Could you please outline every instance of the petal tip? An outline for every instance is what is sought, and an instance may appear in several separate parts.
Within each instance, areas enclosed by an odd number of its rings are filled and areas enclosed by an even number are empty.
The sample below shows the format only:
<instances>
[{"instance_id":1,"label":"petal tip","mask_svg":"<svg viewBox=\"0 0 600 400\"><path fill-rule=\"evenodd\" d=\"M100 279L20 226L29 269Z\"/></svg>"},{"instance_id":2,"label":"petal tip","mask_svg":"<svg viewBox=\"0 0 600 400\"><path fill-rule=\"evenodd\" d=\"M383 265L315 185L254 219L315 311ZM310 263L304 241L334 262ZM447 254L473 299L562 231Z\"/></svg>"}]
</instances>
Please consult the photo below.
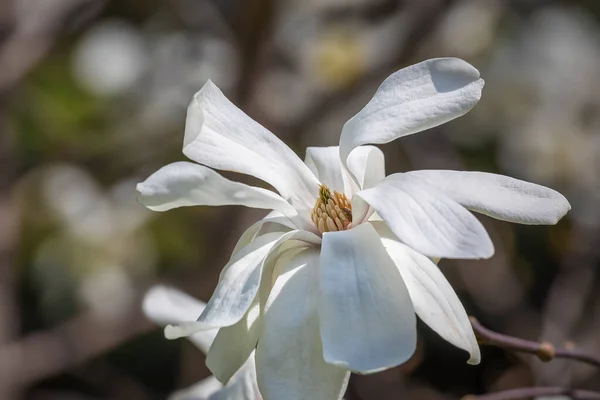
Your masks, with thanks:
<instances>
[{"instance_id":1,"label":"petal tip","mask_svg":"<svg viewBox=\"0 0 600 400\"><path fill-rule=\"evenodd\" d=\"M166 339L170 340L174 340L180 338L184 336L184 335L179 334L181 333L178 327L173 325L167 325L164 329L164 335Z\"/></svg>"},{"instance_id":2,"label":"petal tip","mask_svg":"<svg viewBox=\"0 0 600 400\"><path fill-rule=\"evenodd\" d=\"M221 102L225 97L221 90L209 79L203 86L201 89L194 94L188 106L187 111L186 123L184 135L183 148L182 150L185 155L191 158L185 149L197 138L201 131L204 124L204 109L207 103L220 98Z\"/></svg>"},{"instance_id":3,"label":"petal tip","mask_svg":"<svg viewBox=\"0 0 600 400\"><path fill-rule=\"evenodd\" d=\"M481 96L481 92L485 82L480 76L480 72L473 66L462 59L454 58L442 58L438 59L434 59L429 68L431 75L431 79L434 86L439 93L452 92L470 87L469 96L472 100L468 102L470 109L475 105Z\"/></svg>"},{"instance_id":4,"label":"petal tip","mask_svg":"<svg viewBox=\"0 0 600 400\"><path fill-rule=\"evenodd\" d=\"M144 314L147 318L152 319L153 312L163 294L167 289L161 285L157 285L149 289L145 294L142 300L142 310Z\"/></svg>"},{"instance_id":5,"label":"petal tip","mask_svg":"<svg viewBox=\"0 0 600 400\"><path fill-rule=\"evenodd\" d=\"M480 364L481 360L480 358L476 358L472 357L467 362L467 364L475 366Z\"/></svg>"},{"instance_id":6,"label":"petal tip","mask_svg":"<svg viewBox=\"0 0 600 400\"><path fill-rule=\"evenodd\" d=\"M139 182L141 183L136 184L135 191L137 200L141 203L141 198L143 195L143 191L144 193L145 186L144 182Z\"/></svg>"},{"instance_id":7,"label":"petal tip","mask_svg":"<svg viewBox=\"0 0 600 400\"><path fill-rule=\"evenodd\" d=\"M551 225L555 225L572 209L571 205L564 195L558 192L554 192L556 193L556 201L554 202L553 209L554 212L550 214L544 224Z\"/></svg>"},{"instance_id":8,"label":"petal tip","mask_svg":"<svg viewBox=\"0 0 600 400\"><path fill-rule=\"evenodd\" d=\"M495 248L493 244L490 239L489 247L482 249L481 250L480 255L479 253L478 258L483 259L489 259L493 257L495 253Z\"/></svg>"},{"instance_id":9,"label":"petal tip","mask_svg":"<svg viewBox=\"0 0 600 400\"><path fill-rule=\"evenodd\" d=\"M493 242L488 233L484 227L483 233L485 236L480 242L478 246L475 247L474 252L476 255L476 259L488 259L494 256L495 252L495 247ZM483 224L482 227L483 229Z\"/></svg>"},{"instance_id":10,"label":"petal tip","mask_svg":"<svg viewBox=\"0 0 600 400\"><path fill-rule=\"evenodd\" d=\"M459 58L449 57L447 58L442 58L434 59L432 65L436 71L447 73L458 74L470 77L474 81L480 80L480 72L475 67L464 60Z\"/></svg>"},{"instance_id":11,"label":"petal tip","mask_svg":"<svg viewBox=\"0 0 600 400\"><path fill-rule=\"evenodd\" d=\"M493 243L488 236L486 243L481 243L477 246L474 246L471 251L466 254L461 254L463 255L458 254L456 258L480 260L484 259L488 259L492 258L495 254L495 247ZM451 258L449 257L441 257L444 258Z\"/></svg>"},{"instance_id":12,"label":"petal tip","mask_svg":"<svg viewBox=\"0 0 600 400\"><path fill-rule=\"evenodd\" d=\"M479 347L476 343L475 346L469 353L471 357L467 360L467 364L472 365L479 365L481 361L481 355Z\"/></svg>"},{"instance_id":13,"label":"petal tip","mask_svg":"<svg viewBox=\"0 0 600 400\"><path fill-rule=\"evenodd\" d=\"M147 186L144 181L136 185L135 191L136 201L141 205L146 207L150 209L152 209L147 203L145 198L147 194Z\"/></svg>"},{"instance_id":14,"label":"petal tip","mask_svg":"<svg viewBox=\"0 0 600 400\"><path fill-rule=\"evenodd\" d=\"M193 96L193 100L191 101L197 100L201 100L204 95L208 94L212 91L216 91L221 92L217 85L210 79L208 79L199 91Z\"/></svg>"},{"instance_id":15,"label":"petal tip","mask_svg":"<svg viewBox=\"0 0 600 400\"><path fill-rule=\"evenodd\" d=\"M202 327L196 322L189 323L185 323L177 325L167 325L164 329L164 334L165 338L169 340L173 340L185 337L188 337L196 333L206 330L206 328Z\"/></svg>"},{"instance_id":16,"label":"petal tip","mask_svg":"<svg viewBox=\"0 0 600 400\"><path fill-rule=\"evenodd\" d=\"M556 219L554 222L554 224L558 223L572 208L570 203L562 194L561 196L560 203L559 207L561 211L557 214Z\"/></svg>"},{"instance_id":17,"label":"petal tip","mask_svg":"<svg viewBox=\"0 0 600 400\"><path fill-rule=\"evenodd\" d=\"M165 211L169 209L168 207L164 209L160 207L156 207L156 205L153 205L150 197L152 196L151 192L151 188L149 186L146 182L141 182L136 185L135 194L137 202L141 205L153 211Z\"/></svg>"}]
</instances>

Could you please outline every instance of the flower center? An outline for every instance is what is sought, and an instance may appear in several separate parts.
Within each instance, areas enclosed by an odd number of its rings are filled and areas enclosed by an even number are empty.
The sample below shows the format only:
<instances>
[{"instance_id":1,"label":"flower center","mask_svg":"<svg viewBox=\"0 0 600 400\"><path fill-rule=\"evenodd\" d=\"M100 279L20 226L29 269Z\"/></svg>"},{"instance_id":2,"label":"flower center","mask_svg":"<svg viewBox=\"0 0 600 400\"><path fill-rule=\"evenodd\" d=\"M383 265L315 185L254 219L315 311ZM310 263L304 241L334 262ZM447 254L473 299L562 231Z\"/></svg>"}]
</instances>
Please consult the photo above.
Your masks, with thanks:
<instances>
[{"instance_id":1,"label":"flower center","mask_svg":"<svg viewBox=\"0 0 600 400\"><path fill-rule=\"evenodd\" d=\"M349 227L352 221L352 211L351 204L346 195L335 191L332 194L330 189L325 185L320 185L319 190L319 196L311 213L311 217L315 225L321 233L345 230Z\"/></svg>"}]
</instances>

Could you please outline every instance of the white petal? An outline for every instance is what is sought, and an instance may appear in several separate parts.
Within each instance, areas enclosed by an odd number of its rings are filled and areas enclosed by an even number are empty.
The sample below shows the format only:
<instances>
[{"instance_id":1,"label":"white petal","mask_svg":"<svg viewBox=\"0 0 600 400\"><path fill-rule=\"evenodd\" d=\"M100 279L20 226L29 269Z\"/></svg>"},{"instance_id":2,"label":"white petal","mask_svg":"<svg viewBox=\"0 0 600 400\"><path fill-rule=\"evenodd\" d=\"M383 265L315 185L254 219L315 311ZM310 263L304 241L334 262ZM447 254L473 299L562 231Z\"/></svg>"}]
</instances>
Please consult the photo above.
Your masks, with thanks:
<instances>
[{"instance_id":1,"label":"white petal","mask_svg":"<svg viewBox=\"0 0 600 400\"><path fill-rule=\"evenodd\" d=\"M354 195L351 200L352 206L352 225L356 226L366 221L370 220L375 213L375 210L365 201L358 195Z\"/></svg>"},{"instance_id":2,"label":"white petal","mask_svg":"<svg viewBox=\"0 0 600 400\"><path fill-rule=\"evenodd\" d=\"M235 372L239 370L256 346L262 326L262 314L272 286L280 271L286 268L290 262L303 248L290 247L290 241L279 248L280 257L274 262L266 263L263 270L263 276L259 290L259 294L244 317L237 323L231 326L220 328L207 356L206 363L211 372L223 383L228 382ZM282 251L284 247L289 249Z\"/></svg>"},{"instance_id":3,"label":"white petal","mask_svg":"<svg viewBox=\"0 0 600 400\"><path fill-rule=\"evenodd\" d=\"M278 278L273 288L266 307L264 319L264 329L259 341L256 353L257 375L259 387L265 400L330 400L341 399L345 390L349 373L344 370L328 364L324 361L319 333L319 321L317 307L317 298L318 284L316 280L318 252L306 250L302 252L288 264L287 268Z\"/></svg>"},{"instance_id":4,"label":"white petal","mask_svg":"<svg viewBox=\"0 0 600 400\"><path fill-rule=\"evenodd\" d=\"M375 230L370 224L366 223L349 230L324 234L319 265L319 277L320 289L319 302L320 324L324 358L329 363L361 373L369 373L397 366L408 360L414 352L416 345L416 316L407 289L399 272L385 250Z\"/></svg>"},{"instance_id":5,"label":"white petal","mask_svg":"<svg viewBox=\"0 0 600 400\"><path fill-rule=\"evenodd\" d=\"M460 204L469 209L502 220L525 224L556 224L571 208L566 198L558 192L546 187L501 175L481 172L470 172L443 170L421 170L408 173L415 176L433 186Z\"/></svg>"},{"instance_id":6,"label":"white petal","mask_svg":"<svg viewBox=\"0 0 600 400\"><path fill-rule=\"evenodd\" d=\"M318 236L306 231L295 230L287 233L269 233L258 237L233 256L229 263L224 267L218 284L204 311L197 322L173 326L167 326L165 330L165 336L170 339L188 336L202 330L231 326L241 320L254 300L260 286L264 266L276 260L282 252L295 247L304 247L310 245L318 245L322 242Z\"/></svg>"},{"instance_id":7,"label":"white petal","mask_svg":"<svg viewBox=\"0 0 600 400\"><path fill-rule=\"evenodd\" d=\"M183 151L186 156L199 163L216 169L233 171L254 176L269 183L298 210L311 210L318 193L318 181L310 170L289 147L270 132L248 116L227 99L223 93L209 80L200 91L196 94L188 107Z\"/></svg>"},{"instance_id":8,"label":"white petal","mask_svg":"<svg viewBox=\"0 0 600 400\"><path fill-rule=\"evenodd\" d=\"M209 400L263 400L258 388L256 374L255 357L253 352L248 359L227 385L220 391L212 395Z\"/></svg>"},{"instance_id":9,"label":"white petal","mask_svg":"<svg viewBox=\"0 0 600 400\"><path fill-rule=\"evenodd\" d=\"M286 232L297 229L296 227L290 219L276 212L272 212L264 218L251 225L240 237L232 253L232 256L256 238L262 234L272 232Z\"/></svg>"},{"instance_id":10,"label":"white petal","mask_svg":"<svg viewBox=\"0 0 600 400\"><path fill-rule=\"evenodd\" d=\"M440 125L465 114L479 101L484 82L480 77L479 71L465 61L454 58L439 58L425 61L408 67L394 73L383 82L369 103L357 114L344 125L340 140L340 158L344 164L355 147L366 144L378 144L387 143L397 138L411 134Z\"/></svg>"},{"instance_id":11,"label":"white petal","mask_svg":"<svg viewBox=\"0 0 600 400\"><path fill-rule=\"evenodd\" d=\"M476 364L480 363L480 350L470 322L464 307L451 286L437 266L427 257L398 242L383 222L375 222L374 224L389 255L394 262L403 277L409 292L411 300L417 314L428 326L453 345L466 351L470 354L469 364Z\"/></svg>"},{"instance_id":12,"label":"white petal","mask_svg":"<svg viewBox=\"0 0 600 400\"><path fill-rule=\"evenodd\" d=\"M159 325L164 326L168 324L177 324L195 321L200 314L204 311L206 304L176 289L164 286L158 285L153 287L145 294L142 305L143 311L148 318ZM217 334L217 330L210 330L196 333L188 338L204 353L207 353Z\"/></svg>"},{"instance_id":13,"label":"white petal","mask_svg":"<svg viewBox=\"0 0 600 400\"><path fill-rule=\"evenodd\" d=\"M361 189L366 189L374 186L380 181L385 178L385 160L383 152L378 148L374 146L359 146L351 153L347 160L347 166L349 170L357 180L358 186Z\"/></svg>"},{"instance_id":14,"label":"white petal","mask_svg":"<svg viewBox=\"0 0 600 400\"><path fill-rule=\"evenodd\" d=\"M375 187L360 192L354 197L360 197L370 205L388 225L392 231L400 240L414 249L430 257L453 258L490 258L494 252L493 244L481 223L466 209L433 187L412 176L400 173L388 176Z\"/></svg>"},{"instance_id":15,"label":"white petal","mask_svg":"<svg viewBox=\"0 0 600 400\"><path fill-rule=\"evenodd\" d=\"M339 148L336 146L331 146L329 147L308 147L306 150L305 162L321 183L327 185L331 190L335 190L341 193L345 193L344 184L344 180L342 174L342 165L339 156Z\"/></svg>"},{"instance_id":16,"label":"white petal","mask_svg":"<svg viewBox=\"0 0 600 400\"><path fill-rule=\"evenodd\" d=\"M166 211L174 208L186 206L200 206L241 205L254 208L273 209L292 216L296 213L292 206L277 194L271 191L228 180L215 171L203 166L188 162L176 162L161 168L136 187L137 196L139 202L154 211Z\"/></svg>"},{"instance_id":17,"label":"white petal","mask_svg":"<svg viewBox=\"0 0 600 400\"><path fill-rule=\"evenodd\" d=\"M211 376L187 388L178 391L169 396L167 400L207 400L212 397L210 396L222 389L223 386L215 377Z\"/></svg>"},{"instance_id":18,"label":"white petal","mask_svg":"<svg viewBox=\"0 0 600 400\"><path fill-rule=\"evenodd\" d=\"M383 153L377 147L371 146L361 146L355 149L348 159L348 169L353 173L357 180L356 183L351 177L346 169L342 167L338 145L328 147L308 147L306 153L305 162L321 182L333 189L351 196L358 191L373 186L385 177L385 162Z\"/></svg>"},{"instance_id":19,"label":"white petal","mask_svg":"<svg viewBox=\"0 0 600 400\"><path fill-rule=\"evenodd\" d=\"M260 299L257 297L244 317L236 324L226 327L220 329L208 354L206 360L206 365L217 378L223 383L227 383L247 360L249 356L254 350L258 341L260 330L260 319L261 315Z\"/></svg>"}]
</instances>

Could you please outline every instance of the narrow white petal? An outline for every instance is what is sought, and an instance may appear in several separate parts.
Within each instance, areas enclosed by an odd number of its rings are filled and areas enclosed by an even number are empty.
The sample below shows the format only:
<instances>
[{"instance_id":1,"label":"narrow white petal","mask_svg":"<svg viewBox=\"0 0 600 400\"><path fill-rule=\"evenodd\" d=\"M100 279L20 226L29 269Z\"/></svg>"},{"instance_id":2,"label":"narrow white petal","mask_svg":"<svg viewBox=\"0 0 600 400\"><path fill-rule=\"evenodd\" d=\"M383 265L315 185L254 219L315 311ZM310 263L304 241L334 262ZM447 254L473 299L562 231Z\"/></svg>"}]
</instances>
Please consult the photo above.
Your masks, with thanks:
<instances>
[{"instance_id":1,"label":"narrow white petal","mask_svg":"<svg viewBox=\"0 0 600 400\"><path fill-rule=\"evenodd\" d=\"M323 354L326 361L337 366L361 373L370 373L400 365L411 357L416 347L416 317L407 289L399 272L383 246L376 231L368 222L350 230L324 233L319 266L319 281L320 285L319 302L320 328L323 345Z\"/></svg>"},{"instance_id":2,"label":"narrow white petal","mask_svg":"<svg viewBox=\"0 0 600 400\"><path fill-rule=\"evenodd\" d=\"M227 99L223 93L209 80L200 91L195 95L188 108L183 151L186 156L199 163L216 169L233 171L254 176L269 183L298 210L307 210L311 209L318 194L318 181L314 175L292 150L274 135L248 116Z\"/></svg>"},{"instance_id":3,"label":"narrow white petal","mask_svg":"<svg viewBox=\"0 0 600 400\"><path fill-rule=\"evenodd\" d=\"M353 173L356 178L356 183L352 178L346 169L342 165L338 146L332 146L328 147L308 147L306 153L305 162L315 174L321 183L325 184L332 189L351 196L358 191L373 186L385 177L385 162L383 153L376 146L360 146L353 151L347 162L349 171Z\"/></svg>"},{"instance_id":4,"label":"narrow white petal","mask_svg":"<svg viewBox=\"0 0 600 400\"><path fill-rule=\"evenodd\" d=\"M288 232L297 228L290 219L275 211L250 226L240 237L232 252L232 256L236 254L240 250L247 245L257 237L264 233L281 232Z\"/></svg>"},{"instance_id":5,"label":"narrow white petal","mask_svg":"<svg viewBox=\"0 0 600 400\"><path fill-rule=\"evenodd\" d=\"M373 215L374 215L375 211L360 195L354 195L351 200L352 208L352 225L356 226L366 221L370 220Z\"/></svg>"},{"instance_id":6,"label":"narrow white petal","mask_svg":"<svg viewBox=\"0 0 600 400\"><path fill-rule=\"evenodd\" d=\"M240 321L233 325L219 329L217 336L207 355L206 364L213 374L223 383L227 383L247 360L249 356L254 350L258 341L261 324L261 313L260 300L257 296L246 314Z\"/></svg>"},{"instance_id":7,"label":"narrow white petal","mask_svg":"<svg viewBox=\"0 0 600 400\"><path fill-rule=\"evenodd\" d=\"M214 376L211 376L187 388L178 391L172 394L168 398L168 400L208 400L212 398L211 396L216 393L224 387Z\"/></svg>"},{"instance_id":8,"label":"narrow white petal","mask_svg":"<svg viewBox=\"0 0 600 400\"><path fill-rule=\"evenodd\" d=\"M295 247L294 241L288 241L278 248L279 257L273 262L265 263L263 270L263 275L260 285L259 292L250 308L244 317L234 325L220 328L207 356L206 363L211 372L222 382L226 383L244 363L255 348L258 341L263 321L262 317L266 302L276 278L282 270L285 270L298 253L307 249L300 247Z\"/></svg>"},{"instance_id":9,"label":"narrow white petal","mask_svg":"<svg viewBox=\"0 0 600 400\"><path fill-rule=\"evenodd\" d=\"M433 187L410 175L400 173L388 176L375 187L360 192L354 197L360 197L370 205L388 225L392 231L400 240L414 249L430 257L451 258L490 258L494 252L493 245L485 229L477 219L466 209L444 194Z\"/></svg>"},{"instance_id":10,"label":"narrow white petal","mask_svg":"<svg viewBox=\"0 0 600 400\"><path fill-rule=\"evenodd\" d=\"M339 148L336 146L331 146L329 147L308 147L306 150L305 162L321 183L327 185L331 190L335 190L341 193L345 193L344 184L344 180L342 174L342 165L339 156Z\"/></svg>"},{"instance_id":11,"label":"narrow white petal","mask_svg":"<svg viewBox=\"0 0 600 400\"><path fill-rule=\"evenodd\" d=\"M394 73L383 82L369 103L357 114L344 125L340 140L340 158L344 164L353 149L363 144L383 144L398 138L440 125L465 114L479 101L484 82L480 77L479 71L465 61L454 58L439 58L425 61L408 67Z\"/></svg>"},{"instance_id":12,"label":"narrow white petal","mask_svg":"<svg viewBox=\"0 0 600 400\"><path fill-rule=\"evenodd\" d=\"M263 272L263 267L277 260L281 253L295 247L305 247L311 245L318 245L322 242L318 236L306 231L295 230L287 233L269 233L258 237L233 256L229 263L224 267L217 286L203 313L199 317L197 322L177 326L169 325L165 330L165 336L170 339L191 335L199 331L230 326L241 320L253 302L259 289Z\"/></svg>"},{"instance_id":13,"label":"narrow white petal","mask_svg":"<svg viewBox=\"0 0 600 400\"><path fill-rule=\"evenodd\" d=\"M349 170L357 180L358 187L361 189L366 189L374 186L380 181L385 178L385 160L383 152L378 148L374 146L359 146L354 149L347 160L347 166Z\"/></svg>"},{"instance_id":14,"label":"narrow white petal","mask_svg":"<svg viewBox=\"0 0 600 400\"><path fill-rule=\"evenodd\" d=\"M549 188L539 185L501 175L481 172L470 172L443 170L421 170L408 173L425 181L468 209L505 221L526 224L556 224L571 208L569 203L563 195Z\"/></svg>"},{"instance_id":15,"label":"narrow white petal","mask_svg":"<svg viewBox=\"0 0 600 400\"><path fill-rule=\"evenodd\" d=\"M417 314L424 323L453 345L470 353L469 364L478 364L480 360L480 350L468 316L460 300L439 268L430 259L399 242L383 222L375 222L374 224L389 255L394 262L403 277L409 292L411 300Z\"/></svg>"},{"instance_id":16,"label":"narrow white petal","mask_svg":"<svg viewBox=\"0 0 600 400\"><path fill-rule=\"evenodd\" d=\"M257 377L260 390L265 400L333 400L342 398L347 384L348 372L324 362L319 330L319 321L317 307L318 284L316 280L318 256L317 251L303 251L288 264L276 281L266 306L263 332L260 338L256 352Z\"/></svg>"},{"instance_id":17,"label":"narrow white petal","mask_svg":"<svg viewBox=\"0 0 600 400\"><path fill-rule=\"evenodd\" d=\"M174 208L186 206L202 206L241 205L253 208L273 209L292 216L296 214L294 208L280 196L272 191L228 180L215 171L207 167L188 162L176 162L161 168L136 187L138 201L150 209L156 211L166 211Z\"/></svg>"},{"instance_id":18,"label":"narrow white petal","mask_svg":"<svg viewBox=\"0 0 600 400\"><path fill-rule=\"evenodd\" d=\"M244 364L232 378L230 382L221 390L213 394L208 400L264 400L258 388L256 373L255 356L253 352Z\"/></svg>"},{"instance_id":19,"label":"narrow white petal","mask_svg":"<svg viewBox=\"0 0 600 400\"><path fill-rule=\"evenodd\" d=\"M206 304L176 289L160 285L151 288L145 295L142 303L142 307L145 314L149 319L161 326L169 324L178 324L196 320L199 315L204 311ZM188 338L206 355L217 334L217 330L209 330L196 333Z\"/></svg>"}]
</instances>

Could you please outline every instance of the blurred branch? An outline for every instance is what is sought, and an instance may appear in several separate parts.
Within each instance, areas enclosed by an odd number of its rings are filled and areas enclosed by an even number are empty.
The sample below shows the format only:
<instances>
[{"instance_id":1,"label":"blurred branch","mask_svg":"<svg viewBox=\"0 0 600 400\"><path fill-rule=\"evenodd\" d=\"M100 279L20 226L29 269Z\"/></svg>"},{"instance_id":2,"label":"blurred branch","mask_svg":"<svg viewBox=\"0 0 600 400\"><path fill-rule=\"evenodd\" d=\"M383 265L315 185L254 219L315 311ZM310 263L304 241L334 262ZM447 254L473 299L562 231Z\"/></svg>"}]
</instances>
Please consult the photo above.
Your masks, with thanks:
<instances>
[{"instance_id":1,"label":"blurred branch","mask_svg":"<svg viewBox=\"0 0 600 400\"><path fill-rule=\"evenodd\" d=\"M272 0L249 0L244 2L240 2L235 23L232 27L235 31L238 40L242 66L236 97L241 105L245 104L251 97L259 72L257 69L260 60L260 56L263 51L272 23L274 5Z\"/></svg>"},{"instance_id":2,"label":"blurred branch","mask_svg":"<svg viewBox=\"0 0 600 400\"><path fill-rule=\"evenodd\" d=\"M14 136L7 125L4 112L0 116L0 128L3 132L0 136L0 346L5 343L11 341L20 328L19 307L15 290L15 269L14 260L19 238L21 217L18 202L15 198L13 189L16 178L16 164L14 154ZM0 390L0 398L11 398L14 387L7 387L5 391Z\"/></svg>"},{"instance_id":3,"label":"blurred branch","mask_svg":"<svg viewBox=\"0 0 600 400\"><path fill-rule=\"evenodd\" d=\"M12 194L13 185L15 181L16 168L13 152L14 137L6 125L4 116L0 116L0 124L3 132L0 136L0 344L10 340L18 329L18 308L15 300L14 289L14 273L13 260L18 238L20 219L18 203Z\"/></svg>"},{"instance_id":4,"label":"blurred branch","mask_svg":"<svg viewBox=\"0 0 600 400\"><path fill-rule=\"evenodd\" d=\"M43 57L52 46L61 32L67 26L67 22L77 15L84 15L88 18L93 14L101 9L104 0L59 0L55 1L31 0L27 1L15 0L15 18L14 27L0 44L0 91L1 95L21 80Z\"/></svg>"},{"instance_id":5,"label":"blurred branch","mask_svg":"<svg viewBox=\"0 0 600 400\"><path fill-rule=\"evenodd\" d=\"M0 394L4 393L7 388L22 388L29 384L63 372L89 359L97 356L116 347L125 341L149 330L155 327L142 314L138 298L117 316L113 318L102 317L92 312L83 313L71 319L59 327L45 331L31 334L11 343L0 346Z\"/></svg>"},{"instance_id":6,"label":"blurred branch","mask_svg":"<svg viewBox=\"0 0 600 400\"><path fill-rule=\"evenodd\" d=\"M469 395L465 396L460 400L512 400L536 398L542 396L567 396L574 400L591 400L600 399L600 393L591 391L557 387L531 387L529 388L522 388L507 390L485 395Z\"/></svg>"},{"instance_id":7,"label":"blurred branch","mask_svg":"<svg viewBox=\"0 0 600 400\"><path fill-rule=\"evenodd\" d=\"M476 334L481 344L494 346L514 351L523 352L536 355L541 361L548 362L556 358L570 359L594 365L600 368L600 358L575 349L565 348L556 348L552 343L530 341L510 336L495 332L482 326L476 318L470 317L471 323Z\"/></svg>"}]
</instances>

